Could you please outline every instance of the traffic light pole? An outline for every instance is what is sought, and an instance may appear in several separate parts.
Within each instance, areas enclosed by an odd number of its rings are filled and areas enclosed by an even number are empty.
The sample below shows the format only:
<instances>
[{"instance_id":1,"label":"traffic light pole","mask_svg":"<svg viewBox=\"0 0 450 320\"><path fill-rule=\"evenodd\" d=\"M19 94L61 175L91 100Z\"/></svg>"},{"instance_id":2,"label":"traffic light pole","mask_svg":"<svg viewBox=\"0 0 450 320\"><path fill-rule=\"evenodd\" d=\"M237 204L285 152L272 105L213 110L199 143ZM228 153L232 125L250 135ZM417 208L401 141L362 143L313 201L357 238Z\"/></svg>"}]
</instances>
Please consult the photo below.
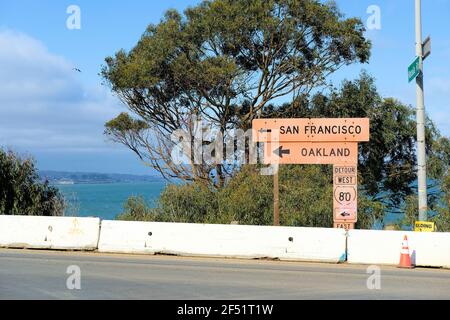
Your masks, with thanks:
<instances>
[{"instance_id":1,"label":"traffic light pole","mask_svg":"<svg viewBox=\"0 0 450 320\"><path fill-rule=\"evenodd\" d=\"M416 22L416 54L420 59L420 72L416 79L417 103L417 154L418 176L418 189L419 221L427 221L428 218L427 213L428 209L427 204L427 184L426 161L425 121L425 110L424 101L423 78L423 52L422 33L421 10L421 0L415 0Z\"/></svg>"}]
</instances>

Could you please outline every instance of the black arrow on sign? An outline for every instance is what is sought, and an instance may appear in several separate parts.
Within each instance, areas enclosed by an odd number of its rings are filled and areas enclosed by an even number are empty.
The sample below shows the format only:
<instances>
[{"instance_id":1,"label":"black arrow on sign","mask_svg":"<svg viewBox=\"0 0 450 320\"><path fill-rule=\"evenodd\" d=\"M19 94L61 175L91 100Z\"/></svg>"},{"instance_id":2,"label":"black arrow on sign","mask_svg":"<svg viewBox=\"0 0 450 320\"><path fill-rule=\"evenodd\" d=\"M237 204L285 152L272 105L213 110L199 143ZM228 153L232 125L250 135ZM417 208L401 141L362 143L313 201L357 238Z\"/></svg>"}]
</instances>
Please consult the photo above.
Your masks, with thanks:
<instances>
[{"instance_id":1,"label":"black arrow on sign","mask_svg":"<svg viewBox=\"0 0 450 320\"><path fill-rule=\"evenodd\" d=\"M274 150L274 154L275 154L281 158L283 158L283 155L289 155L290 153L290 149L284 149L283 151L283 146L280 146L278 149Z\"/></svg>"},{"instance_id":2,"label":"black arrow on sign","mask_svg":"<svg viewBox=\"0 0 450 320\"><path fill-rule=\"evenodd\" d=\"M342 217L350 216L350 213L349 213L345 211L340 214Z\"/></svg>"},{"instance_id":3,"label":"black arrow on sign","mask_svg":"<svg viewBox=\"0 0 450 320\"><path fill-rule=\"evenodd\" d=\"M260 128L259 133L270 133L273 131L270 129L261 129Z\"/></svg>"}]
</instances>

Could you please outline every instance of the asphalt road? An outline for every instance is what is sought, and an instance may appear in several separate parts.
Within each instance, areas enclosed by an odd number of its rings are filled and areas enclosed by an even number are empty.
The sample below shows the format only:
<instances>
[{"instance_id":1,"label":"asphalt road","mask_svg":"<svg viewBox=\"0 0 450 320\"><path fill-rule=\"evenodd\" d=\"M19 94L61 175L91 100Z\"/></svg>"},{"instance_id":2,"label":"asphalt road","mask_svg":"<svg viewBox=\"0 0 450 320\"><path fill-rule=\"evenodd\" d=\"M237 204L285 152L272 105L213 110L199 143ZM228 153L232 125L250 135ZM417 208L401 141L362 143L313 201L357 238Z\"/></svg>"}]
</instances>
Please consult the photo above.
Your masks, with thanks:
<instances>
[{"instance_id":1,"label":"asphalt road","mask_svg":"<svg viewBox=\"0 0 450 320\"><path fill-rule=\"evenodd\" d=\"M109 255L94 253L58 252L18 250L0 250L0 299L239 299L397 299L450 299L450 270L426 269L403 270L392 267L381 267L380 290L369 290L367 286L368 277L367 266L342 265L252 260L237 260L159 256ZM68 277L67 268L73 265L79 266L81 273L81 290L69 290L66 284Z\"/></svg>"}]
</instances>

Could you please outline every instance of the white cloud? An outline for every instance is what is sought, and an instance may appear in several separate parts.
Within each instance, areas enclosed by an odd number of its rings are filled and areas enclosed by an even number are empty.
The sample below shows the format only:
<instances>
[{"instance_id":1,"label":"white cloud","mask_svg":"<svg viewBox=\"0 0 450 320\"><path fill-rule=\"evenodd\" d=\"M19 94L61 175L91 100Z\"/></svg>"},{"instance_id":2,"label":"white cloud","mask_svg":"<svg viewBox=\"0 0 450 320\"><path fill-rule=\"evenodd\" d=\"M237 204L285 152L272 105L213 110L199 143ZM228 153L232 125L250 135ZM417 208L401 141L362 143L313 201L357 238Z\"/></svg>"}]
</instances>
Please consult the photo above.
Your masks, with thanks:
<instances>
[{"instance_id":1,"label":"white cloud","mask_svg":"<svg viewBox=\"0 0 450 320\"><path fill-rule=\"evenodd\" d=\"M107 148L112 148L112 144L106 143L103 134L103 126L105 122L119 113L123 108L119 102L103 87L86 87L78 80L79 74L73 70L74 66L64 58L50 53L42 43L24 34L8 30L0 32L0 146L8 146L28 150L81 150Z\"/></svg>"}]
</instances>

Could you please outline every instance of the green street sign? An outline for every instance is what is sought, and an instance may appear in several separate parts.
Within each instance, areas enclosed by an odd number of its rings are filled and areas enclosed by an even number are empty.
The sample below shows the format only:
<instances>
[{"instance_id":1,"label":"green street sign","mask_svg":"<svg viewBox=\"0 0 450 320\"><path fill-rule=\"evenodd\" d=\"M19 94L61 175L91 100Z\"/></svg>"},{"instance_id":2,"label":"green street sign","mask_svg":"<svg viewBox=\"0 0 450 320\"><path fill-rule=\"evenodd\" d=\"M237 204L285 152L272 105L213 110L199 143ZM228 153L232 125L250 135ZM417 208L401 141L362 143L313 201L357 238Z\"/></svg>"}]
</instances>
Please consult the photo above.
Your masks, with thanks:
<instances>
[{"instance_id":1,"label":"green street sign","mask_svg":"<svg viewBox=\"0 0 450 320\"><path fill-rule=\"evenodd\" d=\"M408 74L409 82L410 82L415 79L419 75L420 71L420 59L418 56L413 63L408 67Z\"/></svg>"}]
</instances>

